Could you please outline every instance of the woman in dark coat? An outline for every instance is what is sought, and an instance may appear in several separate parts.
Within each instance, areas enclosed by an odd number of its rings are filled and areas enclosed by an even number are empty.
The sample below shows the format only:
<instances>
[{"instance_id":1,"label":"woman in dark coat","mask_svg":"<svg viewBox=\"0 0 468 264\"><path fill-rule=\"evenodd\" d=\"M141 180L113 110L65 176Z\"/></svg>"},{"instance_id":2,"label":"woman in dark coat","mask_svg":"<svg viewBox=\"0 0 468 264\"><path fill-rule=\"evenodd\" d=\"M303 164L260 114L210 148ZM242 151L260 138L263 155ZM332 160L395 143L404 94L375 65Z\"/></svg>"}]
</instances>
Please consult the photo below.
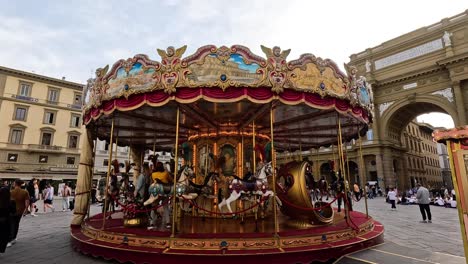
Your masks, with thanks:
<instances>
[{"instance_id":1,"label":"woman in dark coat","mask_svg":"<svg viewBox=\"0 0 468 264\"><path fill-rule=\"evenodd\" d=\"M10 239L10 214L12 210L10 202L10 191L8 187L0 187L0 253L4 253L7 245Z\"/></svg>"}]
</instances>

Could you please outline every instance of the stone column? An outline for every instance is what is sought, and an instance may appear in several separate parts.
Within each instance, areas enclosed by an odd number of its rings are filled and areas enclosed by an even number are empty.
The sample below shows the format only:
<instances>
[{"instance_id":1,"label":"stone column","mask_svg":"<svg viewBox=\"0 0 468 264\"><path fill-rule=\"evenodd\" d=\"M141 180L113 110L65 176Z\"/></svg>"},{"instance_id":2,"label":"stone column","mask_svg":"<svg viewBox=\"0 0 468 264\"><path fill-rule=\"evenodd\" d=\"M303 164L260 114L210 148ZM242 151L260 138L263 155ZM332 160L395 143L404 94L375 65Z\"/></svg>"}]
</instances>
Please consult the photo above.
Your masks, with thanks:
<instances>
[{"instance_id":1,"label":"stone column","mask_svg":"<svg viewBox=\"0 0 468 264\"><path fill-rule=\"evenodd\" d=\"M381 185L384 185L384 182L380 180L383 179L384 179L384 174L383 161L382 157L384 155L379 153L375 155L376 161L377 179L378 183L380 187L385 188Z\"/></svg>"},{"instance_id":2,"label":"stone column","mask_svg":"<svg viewBox=\"0 0 468 264\"><path fill-rule=\"evenodd\" d=\"M75 204L74 215L72 219L71 226L79 226L82 222L87 213L88 207L89 207L91 187L93 164L93 137L91 132L88 127L84 132L83 138L84 142L83 142L81 151L79 167L78 168L78 176L75 193Z\"/></svg>"},{"instance_id":3,"label":"stone column","mask_svg":"<svg viewBox=\"0 0 468 264\"><path fill-rule=\"evenodd\" d=\"M391 149L387 148L385 148L383 152L383 160L384 178L385 186L388 187L395 187L396 178L395 177L393 166L393 158L392 154Z\"/></svg>"},{"instance_id":4,"label":"stone column","mask_svg":"<svg viewBox=\"0 0 468 264\"><path fill-rule=\"evenodd\" d=\"M379 124L380 126L380 112L377 104L374 104L374 111L373 122L371 125L371 127L373 131L373 141L376 142L380 141L381 138Z\"/></svg>"},{"instance_id":5,"label":"stone column","mask_svg":"<svg viewBox=\"0 0 468 264\"><path fill-rule=\"evenodd\" d=\"M463 94L461 90L460 83L459 81L454 81L452 84L454 93L454 97L458 114L458 124L454 124L457 126L462 126L467 124L466 119L466 114L464 105L464 101Z\"/></svg>"}]
</instances>

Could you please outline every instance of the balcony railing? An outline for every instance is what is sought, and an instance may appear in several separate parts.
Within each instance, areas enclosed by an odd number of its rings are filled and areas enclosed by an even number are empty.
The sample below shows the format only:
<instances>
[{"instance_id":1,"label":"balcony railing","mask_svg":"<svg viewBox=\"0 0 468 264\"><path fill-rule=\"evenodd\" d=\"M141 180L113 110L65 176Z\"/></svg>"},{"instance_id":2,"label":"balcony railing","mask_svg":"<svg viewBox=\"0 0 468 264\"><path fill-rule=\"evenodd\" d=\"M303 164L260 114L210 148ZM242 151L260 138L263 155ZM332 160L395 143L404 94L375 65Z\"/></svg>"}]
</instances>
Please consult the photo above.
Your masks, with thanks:
<instances>
[{"instance_id":1,"label":"balcony railing","mask_svg":"<svg viewBox=\"0 0 468 264\"><path fill-rule=\"evenodd\" d=\"M28 144L28 149L31 151L44 151L57 152L61 152L65 149L60 146L41 145L37 144Z\"/></svg>"},{"instance_id":2,"label":"balcony railing","mask_svg":"<svg viewBox=\"0 0 468 264\"><path fill-rule=\"evenodd\" d=\"M33 102L38 102L39 100L39 99L27 96L13 94L12 97L13 98L15 98L21 100Z\"/></svg>"},{"instance_id":3,"label":"balcony railing","mask_svg":"<svg viewBox=\"0 0 468 264\"><path fill-rule=\"evenodd\" d=\"M32 102L45 104L52 105L69 108L75 110L81 110L82 108L82 104L69 104L61 102L48 100L35 98L27 96L19 95L15 94L11 94L5 93L6 96L9 95L13 98L20 100Z\"/></svg>"}]
</instances>

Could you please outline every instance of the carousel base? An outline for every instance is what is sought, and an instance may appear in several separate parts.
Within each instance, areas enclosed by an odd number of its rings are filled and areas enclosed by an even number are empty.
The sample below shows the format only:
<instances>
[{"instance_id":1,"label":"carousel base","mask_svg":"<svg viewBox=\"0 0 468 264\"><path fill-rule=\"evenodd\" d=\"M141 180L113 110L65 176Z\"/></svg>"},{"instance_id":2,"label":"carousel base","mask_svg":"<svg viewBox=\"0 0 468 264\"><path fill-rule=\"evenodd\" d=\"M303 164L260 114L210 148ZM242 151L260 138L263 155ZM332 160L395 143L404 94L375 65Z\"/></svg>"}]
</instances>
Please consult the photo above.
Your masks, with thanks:
<instances>
[{"instance_id":1,"label":"carousel base","mask_svg":"<svg viewBox=\"0 0 468 264\"><path fill-rule=\"evenodd\" d=\"M128 228L123 225L122 213L116 213L112 215L112 219L106 220L105 228L102 228L102 214L87 219L81 227L72 227L71 232L72 242L75 249L85 254L125 263L206 263L296 263L329 262L337 259L344 255L376 245L383 242L384 228L380 223L359 212L350 212L350 221L346 221L341 213L335 213L333 224L325 226L306 226L300 227L297 223L291 226L289 218L283 216L279 217L279 231L277 236L274 235L274 222L271 217L261 220L256 223L254 218L247 218L242 225L239 219L203 218L184 215L178 222L176 235L171 238L171 230L166 228L164 224L157 228L150 230L134 227Z\"/></svg>"}]
</instances>

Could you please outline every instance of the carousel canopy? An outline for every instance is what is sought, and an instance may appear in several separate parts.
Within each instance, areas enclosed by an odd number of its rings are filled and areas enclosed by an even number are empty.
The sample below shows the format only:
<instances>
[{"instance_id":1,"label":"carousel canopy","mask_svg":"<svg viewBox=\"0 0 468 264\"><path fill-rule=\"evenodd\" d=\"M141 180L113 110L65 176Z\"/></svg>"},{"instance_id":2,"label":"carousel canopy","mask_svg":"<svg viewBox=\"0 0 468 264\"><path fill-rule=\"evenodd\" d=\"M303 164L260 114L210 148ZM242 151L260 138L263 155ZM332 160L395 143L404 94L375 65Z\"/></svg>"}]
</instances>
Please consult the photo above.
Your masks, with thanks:
<instances>
[{"instance_id":1,"label":"carousel canopy","mask_svg":"<svg viewBox=\"0 0 468 264\"><path fill-rule=\"evenodd\" d=\"M285 150L307 149L336 144L339 123L345 140L357 137L359 132L365 132L372 118L373 102L372 89L363 77L357 77L355 67L347 68L348 76L341 72L333 61L308 54L302 54L298 60L286 61L290 50L281 51L279 47L267 48L262 46L266 59L252 53L247 47L236 45L229 48L209 45L200 48L192 55L182 58L186 46L176 49L170 47L165 51L157 49L162 62L150 60L147 55L137 55L132 58L117 61L111 69L107 66L96 71L96 78L89 80L85 91L84 124L101 139L108 139L111 124L113 119L119 145L140 145L151 149L155 142L157 150L170 149L175 145L176 118L177 108L181 110L179 143L199 137L218 137L228 135L252 135L254 121L257 136L270 139L270 109L274 108L274 136L275 148Z\"/></svg>"}]
</instances>

